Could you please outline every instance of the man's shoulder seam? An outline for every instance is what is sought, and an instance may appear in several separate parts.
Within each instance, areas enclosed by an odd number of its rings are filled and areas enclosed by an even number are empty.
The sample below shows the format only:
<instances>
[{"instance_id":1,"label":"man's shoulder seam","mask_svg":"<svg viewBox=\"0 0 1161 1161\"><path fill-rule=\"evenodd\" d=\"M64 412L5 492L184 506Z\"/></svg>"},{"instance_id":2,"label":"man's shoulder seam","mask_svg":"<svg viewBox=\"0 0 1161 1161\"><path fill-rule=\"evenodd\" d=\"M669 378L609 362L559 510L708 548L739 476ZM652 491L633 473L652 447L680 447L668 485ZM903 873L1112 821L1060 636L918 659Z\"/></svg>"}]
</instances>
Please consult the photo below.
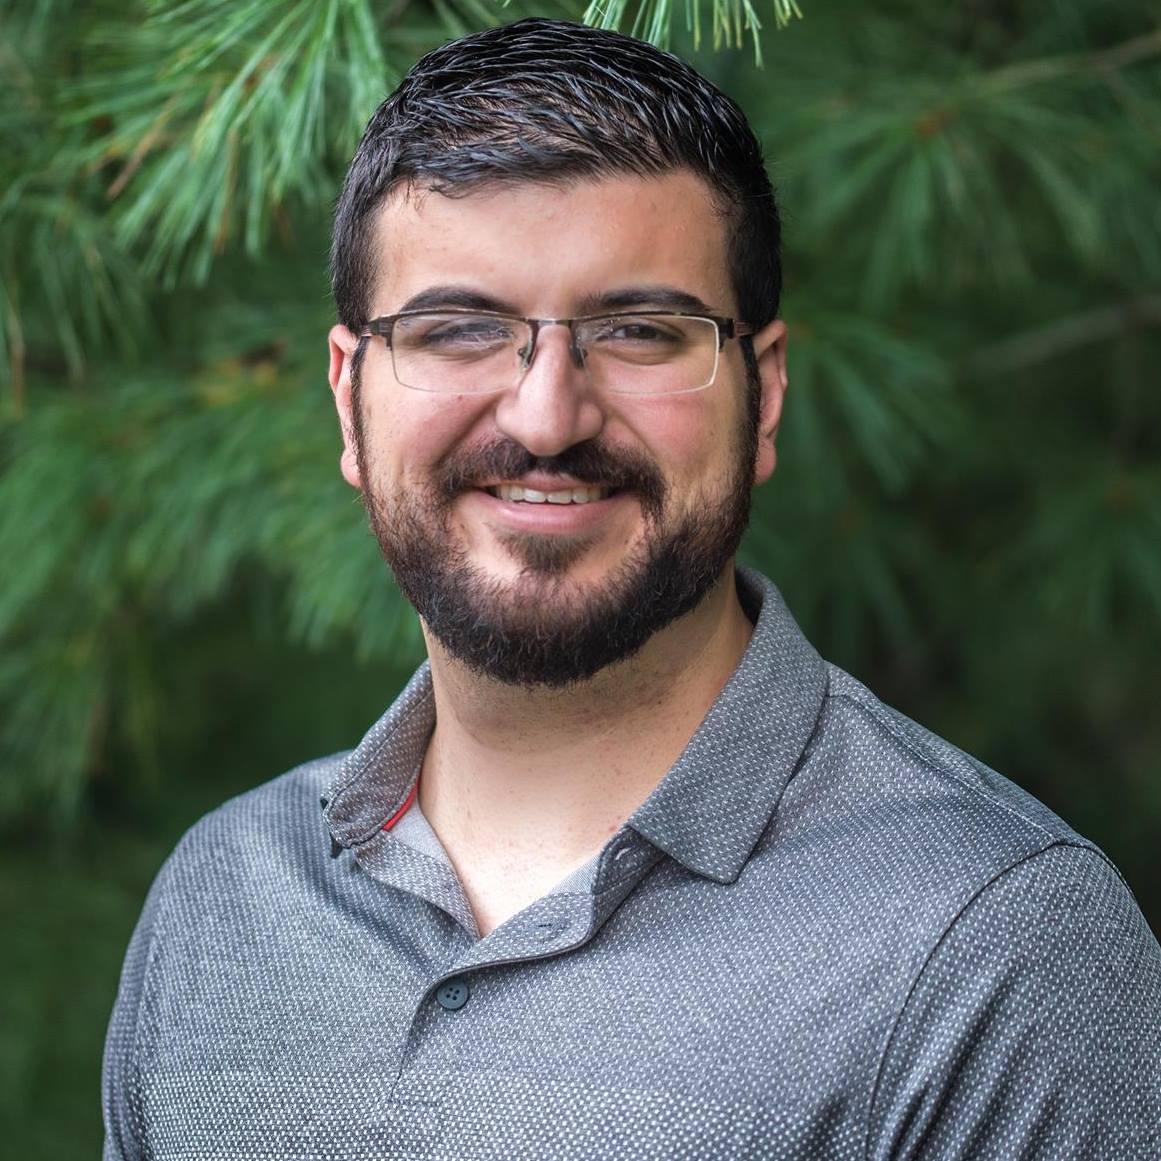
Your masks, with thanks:
<instances>
[{"instance_id":1,"label":"man's shoulder seam","mask_svg":"<svg viewBox=\"0 0 1161 1161\"><path fill-rule=\"evenodd\" d=\"M212 814L224 809L232 804L254 796L264 796L295 782L315 782L321 788L326 788L330 773L339 766L351 751L347 750L309 760L244 791L222 803Z\"/></svg>"},{"instance_id":2,"label":"man's shoulder seam","mask_svg":"<svg viewBox=\"0 0 1161 1161\"><path fill-rule=\"evenodd\" d=\"M200 856L194 853L205 836L219 826L229 827L234 818L245 814L248 808L277 801L279 795L289 792L291 796L309 789L308 812L312 805L320 814L319 797L328 786L331 772L338 767L348 751L341 751L334 754L310 760L229 798L210 810L192 823L175 846L169 861L182 861L182 855L191 860Z\"/></svg>"},{"instance_id":3,"label":"man's shoulder seam","mask_svg":"<svg viewBox=\"0 0 1161 1161\"><path fill-rule=\"evenodd\" d=\"M924 751L899 728L887 706L872 695L872 704L845 691L835 692L832 685L828 696L833 699L845 701L885 732L913 758L935 774L951 779L974 797L995 807L1042 835L1050 844L1058 842L1085 847L1102 854L1097 846L1069 829L1067 834L1055 832L1002 798L967 779L949 763L937 761L933 755ZM976 761L947 741L945 744L962 753L966 762Z\"/></svg>"}]
</instances>

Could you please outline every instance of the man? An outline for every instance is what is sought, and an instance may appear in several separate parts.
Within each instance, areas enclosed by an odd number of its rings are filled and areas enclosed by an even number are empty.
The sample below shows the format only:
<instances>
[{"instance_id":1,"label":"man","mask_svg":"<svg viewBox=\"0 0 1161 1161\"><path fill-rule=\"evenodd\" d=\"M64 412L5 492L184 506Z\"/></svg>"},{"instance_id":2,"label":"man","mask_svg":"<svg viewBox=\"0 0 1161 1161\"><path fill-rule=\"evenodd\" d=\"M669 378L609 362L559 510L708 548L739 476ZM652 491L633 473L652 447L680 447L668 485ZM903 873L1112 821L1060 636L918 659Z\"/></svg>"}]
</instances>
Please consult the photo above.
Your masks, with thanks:
<instances>
[{"instance_id":1,"label":"man","mask_svg":"<svg viewBox=\"0 0 1161 1161\"><path fill-rule=\"evenodd\" d=\"M330 334L330 377L343 434L342 474L361 493L385 558L421 618L431 660L352 753L308 764L220 808L187 835L156 881L130 951L106 1049L106 1158L1156 1158L1161 1156L1161 953L1122 881L1102 854L1015 786L891 710L813 652L768 579L733 569L752 487L771 476L786 379L775 204L757 144L737 106L677 59L621 36L537 19L467 37L424 58L370 121L337 206L332 268L340 323Z\"/></svg>"}]
</instances>

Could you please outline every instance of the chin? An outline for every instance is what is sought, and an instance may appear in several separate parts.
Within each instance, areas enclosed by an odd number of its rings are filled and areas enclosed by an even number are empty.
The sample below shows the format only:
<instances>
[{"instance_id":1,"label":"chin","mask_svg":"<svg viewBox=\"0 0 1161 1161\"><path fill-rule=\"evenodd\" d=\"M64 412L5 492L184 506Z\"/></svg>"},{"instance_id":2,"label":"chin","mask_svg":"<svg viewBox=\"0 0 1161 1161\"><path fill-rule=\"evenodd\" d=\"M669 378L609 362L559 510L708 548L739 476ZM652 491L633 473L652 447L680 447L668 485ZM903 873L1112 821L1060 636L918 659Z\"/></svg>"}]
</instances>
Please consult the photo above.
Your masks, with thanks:
<instances>
[{"instance_id":1,"label":"chin","mask_svg":"<svg viewBox=\"0 0 1161 1161\"><path fill-rule=\"evenodd\" d=\"M609 558L607 554L596 551L593 537L506 536L501 542L502 557L490 568L486 563L479 568L481 572L520 583L563 582L583 586L599 584L617 571L621 561Z\"/></svg>"}]
</instances>

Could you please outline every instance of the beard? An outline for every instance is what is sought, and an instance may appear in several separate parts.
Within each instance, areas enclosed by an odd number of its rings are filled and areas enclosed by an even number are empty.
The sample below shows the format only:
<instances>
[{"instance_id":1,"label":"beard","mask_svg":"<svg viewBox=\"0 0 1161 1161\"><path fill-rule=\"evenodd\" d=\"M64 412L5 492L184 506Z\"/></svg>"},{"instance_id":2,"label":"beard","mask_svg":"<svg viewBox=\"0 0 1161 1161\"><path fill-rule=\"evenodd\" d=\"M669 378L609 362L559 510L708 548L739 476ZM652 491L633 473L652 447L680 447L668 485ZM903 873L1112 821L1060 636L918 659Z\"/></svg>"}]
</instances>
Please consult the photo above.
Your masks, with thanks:
<instances>
[{"instance_id":1,"label":"beard","mask_svg":"<svg viewBox=\"0 0 1161 1161\"><path fill-rule=\"evenodd\" d=\"M508 438L454 451L436 465L427 490L378 491L367 450L356 384L353 410L357 459L364 484L363 499L373 533L401 591L446 651L478 674L514 686L564 688L636 654L652 636L698 606L717 585L738 548L748 521L756 440L756 416L752 404L739 432L736 455L718 493L692 495L685 514L666 522L667 486L655 464L644 454L596 439L580 443L555 456L538 457ZM624 560L597 584L579 584L568 577L568 568L588 550L590 538L512 533L501 542L522 568L514 579L494 579L480 570L451 533L451 514L455 497L487 480L517 479L533 471L561 474L586 484L631 492L641 505L646 534Z\"/></svg>"}]
</instances>

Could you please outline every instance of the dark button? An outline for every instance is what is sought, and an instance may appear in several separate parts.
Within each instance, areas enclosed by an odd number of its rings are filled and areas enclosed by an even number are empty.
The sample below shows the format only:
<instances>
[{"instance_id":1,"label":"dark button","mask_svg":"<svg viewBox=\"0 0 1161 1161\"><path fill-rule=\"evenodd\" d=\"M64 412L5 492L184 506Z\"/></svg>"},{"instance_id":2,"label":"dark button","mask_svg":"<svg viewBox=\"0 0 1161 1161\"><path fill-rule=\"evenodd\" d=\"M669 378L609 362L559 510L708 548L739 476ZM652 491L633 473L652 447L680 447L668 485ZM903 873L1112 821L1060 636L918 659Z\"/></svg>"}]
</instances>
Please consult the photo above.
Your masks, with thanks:
<instances>
[{"instance_id":1,"label":"dark button","mask_svg":"<svg viewBox=\"0 0 1161 1161\"><path fill-rule=\"evenodd\" d=\"M436 992L436 999L440 1006L448 1011L456 1011L463 1007L468 1001L470 993L467 981L463 979L452 979L443 984Z\"/></svg>"}]
</instances>

